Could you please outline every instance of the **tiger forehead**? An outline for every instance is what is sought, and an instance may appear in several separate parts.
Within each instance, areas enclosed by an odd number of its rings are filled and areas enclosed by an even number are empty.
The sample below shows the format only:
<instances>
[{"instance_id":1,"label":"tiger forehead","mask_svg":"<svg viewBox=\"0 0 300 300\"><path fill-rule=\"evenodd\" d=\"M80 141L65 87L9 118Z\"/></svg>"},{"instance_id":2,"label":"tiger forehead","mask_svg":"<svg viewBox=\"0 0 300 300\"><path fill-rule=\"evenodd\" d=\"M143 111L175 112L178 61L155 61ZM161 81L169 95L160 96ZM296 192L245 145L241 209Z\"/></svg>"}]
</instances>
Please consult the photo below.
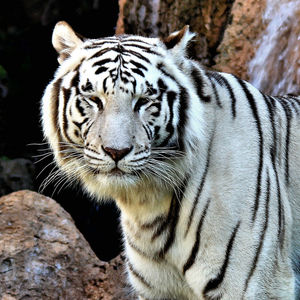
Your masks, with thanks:
<instances>
[{"instance_id":1,"label":"tiger forehead","mask_svg":"<svg viewBox=\"0 0 300 300\"><path fill-rule=\"evenodd\" d=\"M81 90L85 92L92 92L96 90L100 90L105 94L114 94L116 90L120 90L125 93L133 95L140 94L153 94L155 87L160 71L155 67L157 64L153 63L155 61L153 57L157 58L157 63L161 60L162 55L155 50L159 49L154 45L133 36L127 36L121 39L116 37L99 40L87 45L86 48L95 50L82 62L80 69L81 75ZM152 80L152 84L146 82L146 78Z\"/></svg>"},{"instance_id":2,"label":"tiger forehead","mask_svg":"<svg viewBox=\"0 0 300 300\"><path fill-rule=\"evenodd\" d=\"M155 100L159 94L160 95L166 91L165 86L161 84L161 79L154 83L150 83L146 80L142 82L137 86L136 82L132 82L129 84L124 84L125 76L121 77L115 82L108 76L102 81L98 78L94 76L90 78L88 77L85 79L80 80L79 89L81 94L93 96L98 96L103 97L116 95L119 98L127 98L128 96L131 98L137 98L144 97ZM91 79L94 77L95 81Z\"/></svg>"},{"instance_id":3,"label":"tiger forehead","mask_svg":"<svg viewBox=\"0 0 300 300\"><path fill-rule=\"evenodd\" d=\"M126 51L126 48L134 47L142 49L152 48L158 46L158 42L157 39L153 38L145 38L140 36L124 35L118 35L120 36L116 36L99 39L94 40L92 39L87 41L85 47L84 45L84 49L110 48L113 49L118 52Z\"/></svg>"}]
</instances>

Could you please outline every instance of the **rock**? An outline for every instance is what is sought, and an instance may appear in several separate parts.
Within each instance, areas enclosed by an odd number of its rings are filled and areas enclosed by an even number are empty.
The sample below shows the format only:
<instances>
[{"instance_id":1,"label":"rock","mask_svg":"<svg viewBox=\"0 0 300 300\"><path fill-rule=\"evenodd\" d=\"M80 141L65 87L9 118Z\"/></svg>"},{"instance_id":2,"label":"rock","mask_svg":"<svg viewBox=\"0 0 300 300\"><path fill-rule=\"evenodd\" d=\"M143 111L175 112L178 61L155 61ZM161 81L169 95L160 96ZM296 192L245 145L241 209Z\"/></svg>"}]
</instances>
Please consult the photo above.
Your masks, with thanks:
<instances>
[{"instance_id":1,"label":"rock","mask_svg":"<svg viewBox=\"0 0 300 300\"><path fill-rule=\"evenodd\" d=\"M25 190L13 193L0 198L0 290L1 300L26 299L61 299L68 300L101 299L110 300L117 299L121 300L134 299L129 294L123 278L123 268L124 256L119 256L108 263L100 261L95 255L81 233L77 230L73 221L68 213L58 204L53 200L37 193Z\"/></svg>"},{"instance_id":2,"label":"rock","mask_svg":"<svg viewBox=\"0 0 300 300\"><path fill-rule=\"evenodd\" d=\"M195 53L194 56L206 66L211 67L217 70L229 72L246 79L248 78L247 69L247 64L253 56L255 51L255 41L264 28L262 20L262 16L265 6L265 0L251 0L247 1L237 0L222 0L218 1L210 0L201 1L197 0L182 1L178 0L173 1L167 0L135 1L137 0L119 0L120 8L120 13L116 33L121 33L140 34L148 36L166 36L172 32L181 29L185 24L190 24L190 30L198 33L196 40L194 49Z\"/></svg>"},{"instance_id":3,"label":"rock","mask_svg":"<svg viewBox=\"0 0 300 300\"><path fill-rule=\"evenodd\" d=\"M266 0L252 0L246 1L240 0L236 0L232 7L230 20L225 29L223 38L217 48L217 54L214 58L215 64L211 66L217 70L230 73L247 80L249 79L248 70L248 64L254 55L256 50L256 40L259 38L265 27L262 16L266 6Z\"/></svg>"},{"instance_id":4,"label":"rock","mask_svg":"<svg viewBox=\"0 0 300 300\"><path fill-rule=\"evenodd\" d=\"M231 7L234 1L222 0L217 1L211 0L202 1L196 0L183 1L179 0L172 1L168 0L144 0L140 1L132 0L119 0L120 10L119 18L116 30L117 34L125 33L132 34L139 34L147 36L158 36L165 37L171 33L180 29L187 24L190 25L190 30L198 33L194 48L194 55L206 65L211 65L214 56L219 42L222 38L226 25L229 21Z\"/></svg>"},{"instance_id":5,"label":"rock","mask_svg":"<svg viewBox=\"0 0 300 300\"><path fill-rule=\"evenodd\" d=\"M199 60L203 65L218 71L230 73L249 81L259 89L268 94L281 95L290 93L296 95L300 93L300 45L299 41L300 31L300 11L299 0L251 0L247 1L239 0L192 0L186 1L172 0L119 0L120 11L116 34L124 33L163 37L174 31L181 29L184 25L189 24L191 30L198 33L193 50L193 56Z\"/></svg>"},{"instance_id":6,"label":"rock","mask_svg":"<svg viewBox=\"0 0 300 300\"><path fill-rule=\"evenodd\" d=\"M34 165L30 160L22 158L17 158L10 160L0 160L0 196L5 195L14 191L25 189L34 189L33 177L34 179Z\"/></svg>"},{"instance_id":7,"label":"rock","mask_svg":"<svg viewBox=\"0 0 300 300\"><path fill-rule=\"evenodd\" d=\"M275 0L271 2L269 1L265 11L263 20L266 25L265 29L257 42L258 47L255 52L255 55L249 64L249 69L250 81L258 88L266 93L276 95L290 94L300 95L300 4L299 0Z\"/></svg>"}]
</instances>

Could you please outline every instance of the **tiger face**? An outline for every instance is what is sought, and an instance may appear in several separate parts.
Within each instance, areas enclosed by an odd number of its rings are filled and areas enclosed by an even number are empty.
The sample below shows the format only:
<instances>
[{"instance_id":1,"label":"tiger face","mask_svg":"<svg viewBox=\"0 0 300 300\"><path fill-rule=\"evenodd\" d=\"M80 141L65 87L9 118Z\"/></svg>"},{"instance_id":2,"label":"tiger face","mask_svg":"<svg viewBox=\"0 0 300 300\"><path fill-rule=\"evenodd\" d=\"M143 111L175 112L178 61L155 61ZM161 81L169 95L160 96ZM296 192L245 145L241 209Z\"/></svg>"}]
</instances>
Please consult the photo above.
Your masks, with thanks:
<instances>
[{"instance_id":1,"label":"tiger face","mask_svg":"<svg viewBox=\"0 0 300 300\"><path fill-rule=\"evenodd\" d=\"M53 44L59 55L60 66L53 81L48 86L43 98L42 115L45 135L53 148L56 160L63 170L73 178L83 180L88 187L87 182L102 189L123 189L150 178L170 186L174 185L180 176L174 167L178 158L184 156L183 134L182 129L186 120L185 111L187 104L188 92L182 83L172 76L170 70L175 69L177 74L179 65L171 52L161 40L131 36L123 36L92 40L80 39L67 23L61 22L56 25L53 35ZM189 34L187 28L178 34L182 37ZM168 43L174 43L173 39L169 38Z\"/></svg>"}]
</instances>

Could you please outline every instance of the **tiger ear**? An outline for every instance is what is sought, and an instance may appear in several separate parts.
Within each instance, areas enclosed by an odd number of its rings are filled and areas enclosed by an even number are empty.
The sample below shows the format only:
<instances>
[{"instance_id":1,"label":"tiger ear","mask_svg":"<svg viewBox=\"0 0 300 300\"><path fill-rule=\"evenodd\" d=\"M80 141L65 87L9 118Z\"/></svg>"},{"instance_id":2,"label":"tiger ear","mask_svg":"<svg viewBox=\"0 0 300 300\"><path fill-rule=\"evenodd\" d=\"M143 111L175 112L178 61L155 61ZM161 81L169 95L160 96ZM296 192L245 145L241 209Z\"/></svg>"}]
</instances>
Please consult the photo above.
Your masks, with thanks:
<instances>
[{"instance_id":1,"label":"tiger ear","mask_svg":"<svg viewBox=\"0 0 300 300\"><path fill-rule=\"evenodd\" d=\"M61 21L56 24L52 36L52 42L53 46L59 55L58 60L58 61L61 65L63 61L68 58L75 49L82 44L83 40L83 37L82 37L76 33L74 31L68 23L64 21Z\"/></svg>"},{"instance_id":2,"label":"tiger ear","mask_svg":"<svg viewBox=\"0 0 300 300\"><path fill-rule=\"evenodd\" d=\"M185 54L189 44L196 34L189 31L189 25L185 25L180 31L175 32L171 34L166 38L163 41L165 45L168 50L172 49L172 51L179 52Z\"/></svg>"}]
</instances>

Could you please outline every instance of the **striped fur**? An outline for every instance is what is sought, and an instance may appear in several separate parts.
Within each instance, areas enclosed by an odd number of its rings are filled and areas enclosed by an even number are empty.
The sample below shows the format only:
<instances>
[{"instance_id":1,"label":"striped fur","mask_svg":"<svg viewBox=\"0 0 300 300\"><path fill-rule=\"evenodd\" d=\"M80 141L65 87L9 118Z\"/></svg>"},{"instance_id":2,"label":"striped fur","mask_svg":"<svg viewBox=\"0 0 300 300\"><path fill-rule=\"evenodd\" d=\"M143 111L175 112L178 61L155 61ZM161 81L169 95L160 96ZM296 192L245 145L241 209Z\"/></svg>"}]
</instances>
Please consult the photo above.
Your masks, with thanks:
<instances>
[{"instance_id":1,"label":"striped fur","mask_svg":"<svg viewBox=\"0 0 300 300\"><path fill-rule=\"evenodd\" d=\"M127 275L139 298L152 300L173 299L183 300L214 299L234 300L239 299L296 299L296 281L299 263L300 219L300 98L293 96L274 97L263 94L248 83L229 74L207 71L198 63L187 57L186 49L193 36L187 27L164 40L125 35L100 39L81 39L65 22L59 22L54 30L53 43L59 54L60 66L45 92L42 103L42 118L44 133L52 148L57 164L70 181L80 181L87 191L99 199L114 198L121 211L121 219L127 258Z\"/></svg>"}]
</instances>

